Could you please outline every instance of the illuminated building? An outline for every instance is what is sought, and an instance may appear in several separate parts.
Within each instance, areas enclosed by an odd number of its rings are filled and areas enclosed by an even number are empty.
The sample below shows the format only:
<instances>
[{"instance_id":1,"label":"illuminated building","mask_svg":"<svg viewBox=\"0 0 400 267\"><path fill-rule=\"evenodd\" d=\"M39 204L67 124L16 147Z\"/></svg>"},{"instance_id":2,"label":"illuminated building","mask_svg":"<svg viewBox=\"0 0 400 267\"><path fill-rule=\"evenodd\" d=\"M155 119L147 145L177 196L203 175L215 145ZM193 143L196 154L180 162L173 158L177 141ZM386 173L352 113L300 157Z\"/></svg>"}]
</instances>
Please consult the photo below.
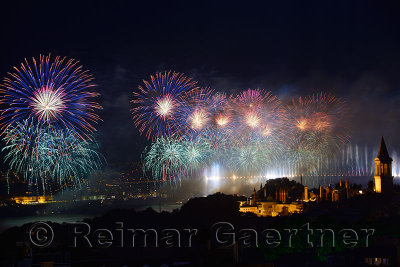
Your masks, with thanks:
<instances>
[{"instance_id":1,"label":"illuminated building","mask_svg":"<svg viewBox=\"0 0 400 267\"><path fill-rule=\"evenodd\" d=\"M27 204L43 204L45 203L53 200L52 196L47 195L45 196L27 196L15 197L11 199L14 201L16 202L14 203L26 205Z\"/></svg>"},{"instance_id":2,"label":"illuminated building","mask_svg":"<svg viewBox=\"0 0 400 267\"><path fill-rule=\"evenodd\" d=\"M271 217L279 216L290 215L294 213L302 213L302 205L300 202L284 203L270 199L269 200L256 202L255 206L245 202L242 202L240 206L239 211L245 213L249 213L247 212L253 213L260 217L273 216Z\"/></svg>"},{"instance_id":3,"label":"illuminated building","mask_svg":"<svg viewBox=\"0 0 400 267\"><path fill-rule=\"evenodd\" d=\"M253 192L251 199L246 201L241 201L240 204L239 211L245 213L253 213L260 217L273 216L271 217L290 215L296 213L301 213L303 210L303 206L301 202L288 202L288 192L286 189L282 188L276 191L274 199L271 195L267 196L266 186L264 186L263 193L263 197L258 197L255 188Z\"/></svg>"},{"instance_id":4,"label":"illuminated building","mask_svg":"<svg viewBox=\"0 0 400 267\"><path fill-rule=\"evenodd\" d=\"M393 187L392 164L392 158L389 156L384 139L382 137L377 157L374 159L375 167L374 182L375 180L375 193L389 193L393 191Z\"/></svg>"}]
</instances>

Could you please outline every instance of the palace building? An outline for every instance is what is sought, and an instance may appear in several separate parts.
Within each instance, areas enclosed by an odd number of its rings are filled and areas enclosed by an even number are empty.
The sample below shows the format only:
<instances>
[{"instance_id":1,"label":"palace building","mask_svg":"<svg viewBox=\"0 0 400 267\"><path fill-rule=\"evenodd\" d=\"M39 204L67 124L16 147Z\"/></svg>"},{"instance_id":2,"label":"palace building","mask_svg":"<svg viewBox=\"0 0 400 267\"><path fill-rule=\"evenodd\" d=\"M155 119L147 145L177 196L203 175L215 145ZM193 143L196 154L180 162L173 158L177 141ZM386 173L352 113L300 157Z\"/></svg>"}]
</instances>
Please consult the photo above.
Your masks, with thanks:
<instances>
[{"instance_id":1,"label":"palace building","mask_svg":"<svg viewBox=\"0 0 400 267\"><path fill-rule=\"evenodd\" d=\"M302 202L292 202L288 201L288 193L286 189L281 189L275 193L275 198L271 196L267 196L266 187L264 187L263 192L263 197L257 197L257 193L255 189L254 189L252 197L247 201L241 201L239 208L240 212L248 213L253 213L260 217L270 216L274 217L277 216L290 215L296 213L301 213L303 209Z\"/></svg>"}]
</instances>

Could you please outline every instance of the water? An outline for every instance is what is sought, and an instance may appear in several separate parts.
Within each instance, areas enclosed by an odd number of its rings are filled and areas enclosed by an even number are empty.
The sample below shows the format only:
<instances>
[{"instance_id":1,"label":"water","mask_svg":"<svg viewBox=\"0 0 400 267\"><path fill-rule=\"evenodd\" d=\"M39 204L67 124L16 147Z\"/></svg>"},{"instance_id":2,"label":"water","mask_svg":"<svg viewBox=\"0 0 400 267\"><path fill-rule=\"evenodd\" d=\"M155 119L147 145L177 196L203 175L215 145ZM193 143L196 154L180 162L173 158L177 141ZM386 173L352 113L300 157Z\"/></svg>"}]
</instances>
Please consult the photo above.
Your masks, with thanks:
<instances>
[{"instance_id":1,"label":"water","mask_svg":"<svg viewBox=\"0 0 400 267\"><path fill-rule=\"evenodd\" d=\"M5 217L0 220L0 232L9 228L17 226L22 226L25 224L34 222L39 221L59 223L67 223L83 221L85 219L90 219L104 215L107 212L114 209L116 209L119 207L114 207L112 208L104 208L103 212L94 212L96 213L86 212L74 213L69 210L65 210L64 212L56 214L36 215L21 216L13 215ZM144 210L150 207L151 208L156 211L165 211L171 212L175 209L179 209L181 206L181 204L169 203L171 204L164 204L160 207L159 205L151 205L135 206L135 210L138 211ZM90 210L90 207L87 207L87 210Z\"/></svg>"}]
</instances>

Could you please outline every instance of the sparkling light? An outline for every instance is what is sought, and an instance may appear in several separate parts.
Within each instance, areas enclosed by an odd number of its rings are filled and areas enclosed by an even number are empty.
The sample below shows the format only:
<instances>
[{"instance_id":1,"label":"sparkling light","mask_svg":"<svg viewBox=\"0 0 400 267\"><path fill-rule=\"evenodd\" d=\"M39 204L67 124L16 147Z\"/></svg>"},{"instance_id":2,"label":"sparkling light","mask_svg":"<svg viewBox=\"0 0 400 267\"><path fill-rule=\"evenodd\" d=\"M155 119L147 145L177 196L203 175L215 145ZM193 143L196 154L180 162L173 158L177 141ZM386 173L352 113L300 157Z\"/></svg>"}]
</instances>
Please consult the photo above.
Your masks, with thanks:
<instances>
[{"instance_id":1,"label":"sparkling light","mask_svg":"<svg viewBox=\"0 0 400 267\"><path fill-rule=\"evenodd\" d=\"M42 88L36 91L31 99L33 102L31 104L36 115L38 116L39 120L43 120L49 123L52 118L57 118L58 114L65 108L63 98L65 95L62 89L53 90L47 87L46 88Z\"/></svg>"},{"instance_id":2,"label":"sparkling light","mask_svg":"<svg viewBox=\"0 0 400 267\"><path fill-rule=\"evenodd\" d=\"M298 124L296 125L298 129L303 130L305 130L306 129L308 125L307 120L303 119L302 119L296 123Z\"/></svg>"},{"instance_id":3,"label":"sparkling light","mask_svg":"<svg viewBox=\"0 0 400 267\"><path fill-rule=\"evenodd\" d=\"M187 118L187 102L188 96L199 90L196 81L186 77L184 74L170 71L164 72L158 72L154 75L150 75L150 80L143 80L142 84L138 86L138 90L133 91L133 98L131 102L133 105L132 111L134 122L141 134L145 134L149 140L155 140L161 137L181 136L191 127Z\"/></svg>"},{"instance_id":4,"label":"sparkling light","mask_svg":"<svg viewBox=\"0 0 400 267\"><path fill-rule=\"evenodd\" d=\"M249 113L246 117L246 121L247 125L251 127L251 128L255 128L258 127L260 120L257 115L253 113Z\"/></svg>"},{"instance_id":5,"label":"sparkling light","mask_svg":"<svg viewBox=\"0 0 400 267\"><path fill-rule=\"evenodd\" d=\"M228 125L229 119L228 117L221 114L216 118L216 121L217 125L221 126L222 127L226 125L227 123Z\"/></svg>"},{"instance_id":6,"label":"sparkling light","mask_svg":"<svg viewBox=\"0 0 400 267\"><path fill-rule=\"evenodd\" d=\"M155 107L155 110L158 115L164 119L168 116L172 114L174 106L174 103L172 97L168 95L165 96L157 100Z\"/></svg>"},{"instance_id":7,"label":"sparkling light","mask_svg":"<svg viewBox=\"0 0 400 267\"><path fill-rule=\"evenodd\" d=\"M191 117L191 127L196 130L199 130L203 128L207 120L207 116L205 112L201 110L197 111L195 111Z\"/></svg>"},{"instance_id":8,"label":"sparkling light","mask_svg":"<svg viewBox=\"0 0 400 267\"><path fill-rule=\"evenodd\" d=\"M273 130L269 127L268 126L264 127L264 129L262 133L264 136L268 136L271 135L272 131Z\"/></svg>"}]
</instances>

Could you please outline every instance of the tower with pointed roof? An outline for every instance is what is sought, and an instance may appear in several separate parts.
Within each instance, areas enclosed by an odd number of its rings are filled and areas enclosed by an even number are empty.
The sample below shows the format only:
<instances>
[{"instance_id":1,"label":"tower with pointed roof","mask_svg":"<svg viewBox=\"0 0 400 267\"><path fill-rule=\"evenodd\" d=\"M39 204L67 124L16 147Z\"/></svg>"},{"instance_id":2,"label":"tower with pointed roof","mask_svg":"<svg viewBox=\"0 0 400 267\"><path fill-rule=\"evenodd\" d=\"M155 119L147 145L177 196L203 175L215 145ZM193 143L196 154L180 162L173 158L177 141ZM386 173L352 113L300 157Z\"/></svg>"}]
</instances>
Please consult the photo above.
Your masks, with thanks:
<instances>
[{"instance_id":1,"label":"tower with pointed roof","mask_svg":"<svg viewBox=\"0 0 400 267\"><path fill-rule=\"evenodd\" d=\"M392 162L392 158L390 158L385 142L383 137L382 137L377 157L374 159L375 167L374 182L375 180L375 193L388 193L392 192L393 188L393 184L392 167L391 169Z\"/></svg>"}]
</instances>

